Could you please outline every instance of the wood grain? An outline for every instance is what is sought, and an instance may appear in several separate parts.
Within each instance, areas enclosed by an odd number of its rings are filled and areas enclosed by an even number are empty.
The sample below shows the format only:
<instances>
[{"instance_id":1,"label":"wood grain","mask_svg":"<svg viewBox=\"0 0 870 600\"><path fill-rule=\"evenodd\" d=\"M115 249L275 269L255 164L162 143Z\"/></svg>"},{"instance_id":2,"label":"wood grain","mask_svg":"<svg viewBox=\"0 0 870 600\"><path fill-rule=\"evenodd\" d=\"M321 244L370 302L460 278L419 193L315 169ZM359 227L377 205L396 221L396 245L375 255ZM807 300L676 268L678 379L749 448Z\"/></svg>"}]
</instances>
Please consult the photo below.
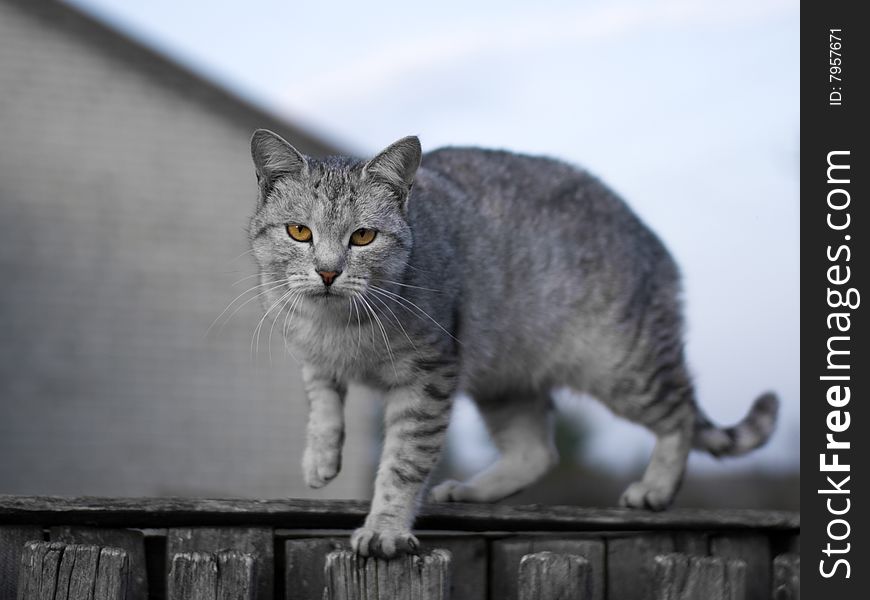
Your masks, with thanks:
<instances>
[{"instance_id":1,"label":"wood grain","mask_svg":"<svg viewBox=\"0 0 870 600\"><path fill-rule=\"evenodd\" d=\"M217 562L213 554L201 552L188 552L171 555L167 591L167 600L216 600L217 592Z\"/></svg>"},{"instance_id":2,"label":"wood grain","mask_svg":"<svg viewBox=\"0 0 870 600\"><path fill-rule=\"evenodd\" d=\"M65 544L58 542L33 542L25 543L21 559L19 578L18 600L129 600L127 594L130 573L127 553L123 549L90 545Z\"/></svg>"},{"instance_id":3,"label":"wood grain","mask_svg":"<svg viewBox=\"0 0 870 600\"><path fill-rule=\"evenodd\" d=\"M215 553L201 552L183 552L171 554L171 564L169 572L167 596L169 600L254 600L258 599L257 570L257 563L253 555L235 550L223 550Z\"/></svg>"},{"instance_id":4,"label":"wood grain","mask_svg":"<svg viewBox=\"0 0 870 600\"><path fill-rule=\"evenodd\" d=\"M196 552L216 553L225 550L234 550L251 555L257 564L256 569L257 594L259 598L272 599L274 592L274 549L273 532L272 528L231 527L209 528L205 527L171 528L167 533L167 556L170 560L175 553Z\"/></svg>"},{"instance_id":5,"label":"wood grain","mask_svg":"<svg viewBox=\"0 0 870 600\"><path fill-rule=\"evenodd\" d=\"M655 556L655 600L744 600L746 587L746 569L743 560L690 556L678 553Z\"/></svg>"},{"instance_id":6,"label":"wood grain","mask_svg":"<svg viewBox=\"0 0 870 600\"><path fill-rule=\"evenodd\" d=\"M773 592L773 600L800 600L800 556L795 554L788 553L777 556L774 561Z\"/></svg>"},{"instance_id":7,"label":"wood grain","mask_svg":"<svg viewBox=\"0 0 870 600\"><path fill-rule=\"evenodd\" d=\"M50 527L50 540L125 549L131 578L127 583L128 600L147 600L142 563L149 561L155 597L163 598L163 564L170 571L173 554L208 553L217 573L215 586L220 585L219 551L237 552L224 568L227 573L238 567L238 590L254 581L258 598L268 600L273 597L275 534L278 527L285 558L283 592L289 600L317 600L327 582L323 572L329 552L346 545L348 538L340 530L350 530L363 520L369 504L355 501L66 498L0 496L0 573L12 571L11 583L0 584L0 600L12 600L25 585L30 598L49 598L43 574L72 578L74 566L87 571L87 556L79 563L73 550L64 563L64 551L46 547L26 549L21 536L43 535L42 526ZM768 600L774 588L772 555L799 551L800 518L798 513L736 510L714 511L684 509L657 513L611 509L564 507L470 505L458 503L425 506L416 526L425 548L443 548L454 553L453 572L445 597L455 600L516 599L518 569L523 555L546 551L582 556L590 562L593 598L629 600L652 598L657 555L666 553L746 559L747 600ZM348 572L362 593L373 580L385 590L391 587L398 563L380 568L375 563ZM128 528L150 528L149 556L145 556L140 532ZM31 568L26 574L15 565L38 561L40 572ZM783 558L780 570L785 583L788 564ZM339 560L334 568L350 568Z\"/></svg>"},{"instance_id":8,"label":"wood grain","mask_svg":"<svg viewBox=\"0 0 870 600\"><path fill-rule=\"evenodd\" d=\"M772 563L769 537L762 533L736 533L725 535L718 535L711 537L710 545L711 555L727 558L737 558L743 560L746 564L746 577L747 581L746 600L770 600L772 586L771 579Z\"/></svg>"},{"instance_id":9,"label":"wood grain","mask_svg":"<svg viewBox=\"0 0 870 600\"><path fill-rule=\"evenodd\" d=\"M93 525L104 527L154 527L231 525L305 528L352 529L360 525L368 510L368 503L355 501L317 500L238 500L171 498L69 498L6 496L0 494L0 524ZM799 513L780 511L677 509L658 513L614 508L602 509L560 506L475 505L458 503L424 505L417 523L417 529L475 531L561 531L714 530L800 530Z\"/></svg>"},{"instance_id":10,"label":"wood grain","mask_svg":"<svg viewBox=\"0 0 870 600\"><path fill-rule=\"evenodd\" d=\"M94 589L94 600L128 600L128 593L130 574L128 554L121 548L103 547L100 551L96 582Z\"/></svg>"},{"instance_id":11,"label":"wood grain","mask_svg":"<svg viewBox=\"0 0 870 600\"><path fill-rule=\"evenodd\" d=\"M59 570L57 588L55 594L55 600L93 600L93 593L97 576L101 548L93 545L84 545L70 544L65 547Z\"/></svg>"},{"instance_id":12,"label":"wood grain","mask_svg":"<svg viewBox=\"0 0 870 600\"><path fill-rule=\"evenodd\" d=\"M584 558L576 555L547 552L540 552L523 556L520 562L517 583L519 600L589 600L592 596L592 583L590 563Z\"/></svg>"},{"instance_id":13,"label":"wood grain","mask_svg":"<svg viewBox=\"0 0 870 600\"><path fill-rule=\"evenodd\" d=\"M372 558L359 558L351 551L346 550L334 551L326 557L326 588L323 598L327 600L447 600L449 592L449 573L451 558L447 551L436 549L414 556L405 556L390 561Z\"/></svg>"},{"instance_id":14,"label":"wood grain","mask_svg":"<svg viewBox=\"0 0 870 600\"><path fill-rule=\"evenodd\" d=\"M217 552L216 558L218 569L217 600L257 600L257 579L256 575L257 563L253 555L233 550Z\"/></svg>"},{"instance_id":15,"label":"wood grain","mask_svg":"<svg viewBox=\"0 0 870 600\"><path fill-rule=\"evenodd\" d=\"M72 526L57 526L49 529L49 540L71 544L84 544L125 549L129 561L130 577L128 592L130 600L148 600L148 588L144 539L142 532L128 529L102 529L90 527Z\"/></svg>"},{"instance_id":16,"label":"wood grain","mask_svg":"<svg viewBox=\"0 0 870 600\"><path fill-rule=\"evenodd\" d=\"M57 543L30 541L25 544L22 551L18 582L18 600L53 600L57 582L57 578L63 551L65 545Z\"/></svg>"},{"instance_id":17,"label":"wood grain","mask_svg":"<svg viewBox=\"0 0 870 600\"><path fill-rule=\"evenodd\" d=\"M578 538L570 539L539 536L519 536L493 542L491 547L490 596L502 600L514 600L518 599L517 576L522 558L527 555L542 552L580 556L588 561L590 590L588 596L589 600L605 600L605 542L597 538Z\"/></svg>"}]
</instances>

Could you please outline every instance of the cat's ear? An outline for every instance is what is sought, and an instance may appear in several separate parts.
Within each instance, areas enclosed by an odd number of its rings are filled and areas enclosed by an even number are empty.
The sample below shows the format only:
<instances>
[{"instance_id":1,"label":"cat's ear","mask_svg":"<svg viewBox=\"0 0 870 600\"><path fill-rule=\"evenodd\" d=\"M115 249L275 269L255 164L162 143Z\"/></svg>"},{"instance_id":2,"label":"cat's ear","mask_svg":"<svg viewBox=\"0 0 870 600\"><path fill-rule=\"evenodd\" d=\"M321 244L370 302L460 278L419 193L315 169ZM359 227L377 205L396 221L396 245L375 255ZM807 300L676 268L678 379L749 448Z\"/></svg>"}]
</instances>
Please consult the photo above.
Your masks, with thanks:
<instances>
[{"instance_id":1,"label":"cat's ear","mask_svg":"<svg viewBox=\"0 0 870 600\"><path fill-rule=\"evenodd\" d=\"M377 177L398 188L404 197L412 186L416 172L421 162L422 152L419 139L415 136L409 136L396 141L368 162L363 169L363 177Z\"/></svg>"},{"instance_id":2,"label":"cat's ear","mask_svg":"<svg viewBox=\"0 0 870 600\"><path fill-rule=\"evenodd\" d=\"M257 129L251 139L251 153L262 195L260 200L264 200L274 184L277 178L288 175L294 178L302 176L307 170L308 164L304 156L290 144L278 135L266 129Z\"/></svg>"}]
</instances>

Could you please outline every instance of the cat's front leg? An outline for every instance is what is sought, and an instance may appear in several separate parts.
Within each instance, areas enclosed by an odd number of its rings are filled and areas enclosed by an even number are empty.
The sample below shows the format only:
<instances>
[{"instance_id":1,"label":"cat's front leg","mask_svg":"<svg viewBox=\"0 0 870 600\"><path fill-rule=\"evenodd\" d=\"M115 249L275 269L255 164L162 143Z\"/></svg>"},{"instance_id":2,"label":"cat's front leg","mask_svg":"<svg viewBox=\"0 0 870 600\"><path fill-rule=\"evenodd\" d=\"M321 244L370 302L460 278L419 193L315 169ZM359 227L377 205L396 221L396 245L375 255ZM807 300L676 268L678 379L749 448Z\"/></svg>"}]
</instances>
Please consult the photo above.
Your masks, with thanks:
<instances>
[{"instance_id":1,"label":"cat's front leg","mask_svg":"<svg viewBox=\"0 0 870 600\"><path fill-rule=\"evenodd\" d=\"M423 487L431 471L439 459L449 421L451 401L455 385L451 379L442 377L435 380L422 381L413 386L392 390L386 397L384 445L375 483L375 490L370 511L363 526L355 531L351 539L352 548L362 556L374 555L389 558L401 553L416 553L419 545L411 530Z\"/></svg>"},{"instance_id":2,"label":"cat's front leg","mask_svg":"<svg viewBox=\"0 0 870 600\"><path fill-rule=\"evenodd\" d=\"M343 410L346 385L325 374L312 365L305 364L302 371L309 403L309 415L306 439L306 445L302 460L303 474L307 485L313 488L323 487L339 473L341 466L341 456L344 439L344 417Z\"/></svg>"}]
</instances>

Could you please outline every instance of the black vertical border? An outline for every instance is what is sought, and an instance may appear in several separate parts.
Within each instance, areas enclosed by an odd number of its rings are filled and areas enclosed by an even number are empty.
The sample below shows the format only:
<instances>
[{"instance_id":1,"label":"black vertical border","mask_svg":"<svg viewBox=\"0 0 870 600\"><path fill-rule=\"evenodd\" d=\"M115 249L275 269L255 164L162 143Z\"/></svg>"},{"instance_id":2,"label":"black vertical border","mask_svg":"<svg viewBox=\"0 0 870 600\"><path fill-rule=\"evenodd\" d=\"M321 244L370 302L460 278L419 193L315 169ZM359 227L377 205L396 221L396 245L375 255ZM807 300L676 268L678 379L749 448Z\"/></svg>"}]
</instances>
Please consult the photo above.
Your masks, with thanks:
<instances>
[{"instance_id":1,"label":"black vertical border","mask_svg":"<svg viewBox=\"0 0 870 600\"><path fill-rule=\"evenodd\" d=\"M865 81L868 74L868 42L870 24L859 15L863 2L815 2L801 5L801 435L802 586L804 598L853 599L870 598L870 565L867 548L870 538L867 528L868 494L860 491L870 489L870 431L867 381L870 377L870 358L866 353L868 333L863 303L870 302L870 296L861 298L861 305L854 309L828 307L827 294L828 287L855 288L860 292L868 291L864 284L867 267L867 239L870 235L870 222L867 215L867 180L870 176L866 148L870 110ZM828 337L839 333L828 329L827 318L830 312L849 311L851 323L849 339L850 382L851 400L842 410L849 410L850 428L836 437L851 442L851 449L840 452L840 461L851 465L848 497L851 503L849 512L839 517L829 514L826 499L834 498L834 509L842 507L847 496L820 494L819 490L831 487L826 476L841 480L841 474L820 472L820 454L826 452L827 416L831 409L825 396L832 382L819 379L827 373ZM847 187L851 199L848 210L851 220L849 230L835 231L827 226L827 193L838 185L827 184L828 152L849 150L850 181ZM837 262L852 269L849 283L832 287L828 280L828 245L834 250L844 243L850 246L851 260ZM827 529L830 521L840 517L849 522L849 538L831 542L834 547L850 544L848 554L826 556L824 551L829 541ZM830 29L842 29L842 83L830 81ZM851 576L847 579L842 565L830 579L821 575L821 560L829 571L837 557L847 558ZM842 105L830 106L830 92L842 91ZM839 537L846 529L841 522L831 529Z\"/></svg>"}]
</instances>

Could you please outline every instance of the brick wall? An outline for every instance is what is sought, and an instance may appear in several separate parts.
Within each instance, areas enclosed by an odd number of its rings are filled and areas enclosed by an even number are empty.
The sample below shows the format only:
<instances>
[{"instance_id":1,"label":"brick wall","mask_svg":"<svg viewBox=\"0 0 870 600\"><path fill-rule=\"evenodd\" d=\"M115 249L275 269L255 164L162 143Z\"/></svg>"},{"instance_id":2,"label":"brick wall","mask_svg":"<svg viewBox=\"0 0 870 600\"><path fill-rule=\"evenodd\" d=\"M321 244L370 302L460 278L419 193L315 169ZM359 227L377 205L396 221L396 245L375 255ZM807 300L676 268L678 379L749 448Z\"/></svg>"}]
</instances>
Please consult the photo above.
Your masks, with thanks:
<instances>
[{"instance_id":1,"label":"brick wall","mask_svg":"<svg viewBox=\"0 0 870 600\"><path fill-rule=\"evenodd\" d=\"M266 117L62 6L38 2L31 6L0 0L0 493L124 495L178 494L361 497L367 492L370 466L371 401L351 402L345 471L327 490L313 495L303 484L299 467L306 407L297 367L276 342L272 365L264 348L256 362L250 357L250 336L262 309L254 302L242 309L219 335L205 338L209 324L242 288L231 283L255 271L249 258L232 259L246 250L245 227L256 194L247 141L254 126L277 126ZM327 147L285 126L281 132L310 152L323 152Z\"/></svg>"}]
</instances>

